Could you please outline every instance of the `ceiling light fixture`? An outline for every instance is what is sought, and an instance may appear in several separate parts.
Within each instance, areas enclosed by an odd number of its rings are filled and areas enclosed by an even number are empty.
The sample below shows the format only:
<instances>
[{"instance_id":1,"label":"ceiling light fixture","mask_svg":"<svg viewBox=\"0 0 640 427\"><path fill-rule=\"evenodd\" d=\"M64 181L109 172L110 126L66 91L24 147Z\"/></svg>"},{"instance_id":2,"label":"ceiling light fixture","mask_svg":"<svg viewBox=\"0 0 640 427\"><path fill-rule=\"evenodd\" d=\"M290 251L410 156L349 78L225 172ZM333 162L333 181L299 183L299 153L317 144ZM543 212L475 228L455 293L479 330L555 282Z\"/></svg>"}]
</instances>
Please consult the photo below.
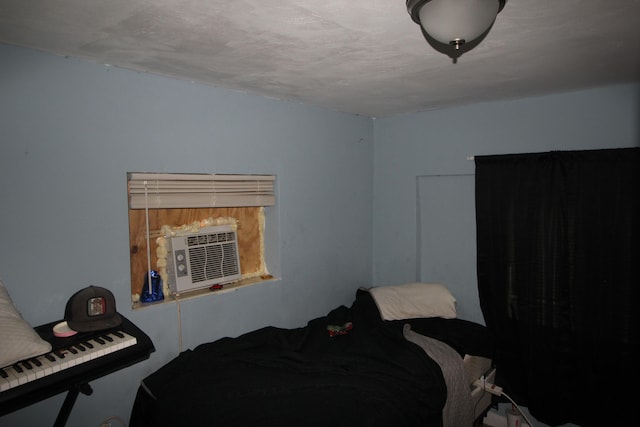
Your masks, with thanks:
<instances>
[{"instance_id":1,"label":"ceiling light fixture","mask_svg":"<svg viewBox=\"0 0 640 427\"><path fill-rule=\"evenodd\" d=\"M420 25L424 34L427 39L431 38L442 44L453 46L457 51L462 46L471 42L485 35L494 23L497 15L505 5L506 0L406 0L406 7L413 21Z\"/></svg>"}]
</instances>

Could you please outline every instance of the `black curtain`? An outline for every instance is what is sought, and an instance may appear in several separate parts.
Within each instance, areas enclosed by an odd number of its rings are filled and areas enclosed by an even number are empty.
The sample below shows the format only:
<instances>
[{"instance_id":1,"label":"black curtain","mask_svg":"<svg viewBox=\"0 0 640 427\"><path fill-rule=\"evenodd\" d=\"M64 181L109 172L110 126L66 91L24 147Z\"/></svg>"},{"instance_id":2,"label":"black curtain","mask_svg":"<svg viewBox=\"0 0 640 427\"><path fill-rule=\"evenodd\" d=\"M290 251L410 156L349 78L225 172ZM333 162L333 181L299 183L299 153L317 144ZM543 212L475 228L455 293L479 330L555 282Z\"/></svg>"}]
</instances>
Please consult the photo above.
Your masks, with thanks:
<instances>
[{"instance_id":1,"label":"black curtain","mask_svg":"<svg viewBox=\"0 0 640 427\"><path fill-rule=\"evenodd\" d=\"M534 417L545 424L556 425L572 423L584 426L626 425L637 418L636 411L640 365L638 358L639 318L638 312L640 280L640 148L573 151L475 157L476 169L477 271L480 302L486 324L496 338L497 383L520 405L527 406Z\"/></svg>"}]
</instances>

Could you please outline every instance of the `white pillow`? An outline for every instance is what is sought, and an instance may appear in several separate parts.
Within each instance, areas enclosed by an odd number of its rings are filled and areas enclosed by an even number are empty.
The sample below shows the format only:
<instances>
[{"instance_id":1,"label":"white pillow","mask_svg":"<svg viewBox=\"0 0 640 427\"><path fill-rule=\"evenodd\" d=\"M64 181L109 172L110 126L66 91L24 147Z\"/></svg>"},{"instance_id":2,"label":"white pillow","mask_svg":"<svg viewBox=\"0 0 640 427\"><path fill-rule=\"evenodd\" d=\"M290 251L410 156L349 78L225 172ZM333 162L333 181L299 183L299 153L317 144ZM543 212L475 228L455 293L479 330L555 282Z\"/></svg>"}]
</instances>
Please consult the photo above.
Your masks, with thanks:
<instances>
[{"instance_id":1,"label":"white pillow","mask_svg":"<svg viewBox=\"0 0 640 427\"><path fill-rule=\"evenodd\" d=\"M47 341L43 340L27 322L22 317L13 303L2 281L0 281L0 368L5 367L21 360L31 358L51 351L52 347Z\"/></svg>"},{"instance_id":2,"label":"white pillow","mask_svg":"<svg viewBox=\"0 0 640 427\"><path fill-rule=\"evenodd\" d=\"M375 301L384 320L398 320L414 318L440 317L449 319L456 318L456 300L447 288L440 284L414 283L399 285L374 287L369 290Z\"/></svg>"}]
</instances>

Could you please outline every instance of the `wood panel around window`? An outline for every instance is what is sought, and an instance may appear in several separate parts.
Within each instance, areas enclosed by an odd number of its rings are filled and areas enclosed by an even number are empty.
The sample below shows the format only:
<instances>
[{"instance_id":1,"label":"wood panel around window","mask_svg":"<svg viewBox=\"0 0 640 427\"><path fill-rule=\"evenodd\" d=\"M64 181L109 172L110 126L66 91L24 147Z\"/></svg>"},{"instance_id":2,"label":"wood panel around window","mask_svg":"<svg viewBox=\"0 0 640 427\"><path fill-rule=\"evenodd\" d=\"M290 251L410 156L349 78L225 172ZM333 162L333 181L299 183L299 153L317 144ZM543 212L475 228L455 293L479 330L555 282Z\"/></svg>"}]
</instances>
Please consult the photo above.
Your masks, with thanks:
<instances>
[{"instance_id":1,"label":"wood panel around window","mask_svg":"<svg viewBox=\"0 0 640 427\"><path fill-rule=\"evenodd\" d=\"M263 234L264 214L264 207L234 207L232 208L188 208L148 209L151 269L157 270L156 239L161 236L161 230L163 226L178 227L212 218L234 218L237 222L237 229L238 247L242 277L252 277L265 275ZM141 294L144 283L144 279L148 266L146 213L144 209L129 209L129 237L131 272L131 288L132 296Z\"/></svg>"}]
</instances>

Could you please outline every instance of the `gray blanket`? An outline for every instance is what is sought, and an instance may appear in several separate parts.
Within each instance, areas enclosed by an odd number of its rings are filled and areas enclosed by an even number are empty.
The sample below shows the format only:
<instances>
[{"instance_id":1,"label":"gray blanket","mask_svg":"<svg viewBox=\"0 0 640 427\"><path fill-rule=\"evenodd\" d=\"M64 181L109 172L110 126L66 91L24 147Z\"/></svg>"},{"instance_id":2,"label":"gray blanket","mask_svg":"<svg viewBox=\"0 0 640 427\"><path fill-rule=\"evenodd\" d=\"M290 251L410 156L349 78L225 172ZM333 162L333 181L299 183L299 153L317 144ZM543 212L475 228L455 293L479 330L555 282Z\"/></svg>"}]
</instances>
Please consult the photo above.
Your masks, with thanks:
<instances>
[{"instance_id":1,"label":"gray blanket","mask_svg":"<svg viewBox=\"0 0 640 427\"><path fill-rule=\"evenodd\" d=\"M458 353L448 345L438 340L418 334L412 331L410 325L406 324L403 329L403 336L409 341L419 346L426 352L428 356L438 363L442 371L447 387L447 399L443 411L443 427L469 427L473 425L473 410L468 379L464 370L462 359Z\"/></svg>"}]
</instances>

